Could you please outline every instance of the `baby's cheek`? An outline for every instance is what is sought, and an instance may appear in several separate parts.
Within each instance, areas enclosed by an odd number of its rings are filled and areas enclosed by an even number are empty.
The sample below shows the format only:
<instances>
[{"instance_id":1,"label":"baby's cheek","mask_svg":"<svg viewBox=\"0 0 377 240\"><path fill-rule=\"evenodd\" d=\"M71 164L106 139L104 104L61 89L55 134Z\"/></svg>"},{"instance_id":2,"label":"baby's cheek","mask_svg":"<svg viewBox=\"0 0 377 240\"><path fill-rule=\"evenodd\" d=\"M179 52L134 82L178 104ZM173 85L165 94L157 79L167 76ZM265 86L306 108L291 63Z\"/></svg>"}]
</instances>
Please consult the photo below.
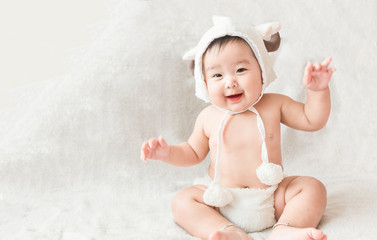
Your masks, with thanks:
<instances>
[{"instance_id":1,"label":"baby's cheek","mask_svg":"<svg viewBox=\"0 0 377 240\"><path fill-rule=\"evenodd\" d=\"M215 97L218 93L218 88L217 88L213 86L209 86L208 88L207 86L207 90L210 97Z\"/></svg>"}]
</instances>

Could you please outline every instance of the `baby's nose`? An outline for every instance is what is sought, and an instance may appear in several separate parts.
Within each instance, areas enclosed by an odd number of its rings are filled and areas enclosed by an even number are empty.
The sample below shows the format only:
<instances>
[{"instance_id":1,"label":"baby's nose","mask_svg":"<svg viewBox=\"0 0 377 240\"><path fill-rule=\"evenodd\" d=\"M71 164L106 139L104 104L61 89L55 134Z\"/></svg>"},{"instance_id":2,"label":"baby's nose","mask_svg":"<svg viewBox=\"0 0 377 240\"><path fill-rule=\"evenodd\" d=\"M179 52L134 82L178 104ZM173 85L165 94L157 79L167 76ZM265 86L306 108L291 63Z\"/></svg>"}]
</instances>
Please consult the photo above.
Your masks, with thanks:
<instances>
[{"instance_id":1,"label":"baby's nose","mask_svg":"<svg viewBox=\"0 0 377 240\"><path fill-rule=\"evenodd\" d=\"M232 76L230 76L226 81L225 87L228 89L236 88L238 85L238 83L236 79Z\"/></svg>"}]
</instances>

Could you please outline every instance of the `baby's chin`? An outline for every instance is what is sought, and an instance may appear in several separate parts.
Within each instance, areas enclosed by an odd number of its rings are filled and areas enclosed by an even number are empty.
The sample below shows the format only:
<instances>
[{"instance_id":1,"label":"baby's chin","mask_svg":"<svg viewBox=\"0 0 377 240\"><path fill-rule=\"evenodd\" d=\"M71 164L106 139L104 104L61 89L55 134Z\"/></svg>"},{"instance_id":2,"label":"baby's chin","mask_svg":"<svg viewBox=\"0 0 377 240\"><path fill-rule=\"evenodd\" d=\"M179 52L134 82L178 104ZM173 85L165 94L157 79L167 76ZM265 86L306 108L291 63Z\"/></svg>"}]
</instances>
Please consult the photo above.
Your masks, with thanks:
<instances>
[{"instance_id":1,"label":"baby's chin","mask_svg":"<svg viewBox=\"0 0 377 240\"><path fill-rule=\"evenodd\" d=\"M226 109L231 111L234 112L240 112L244 111L250 107L248 106L242 106L244 105L240 106L236 106L232 105L234 106L230 106L227 108Z\"/></svg>"},{"instance_id":2,"label":"baby's chin","mask_svg":"<svg viewBox=\"0 0 377 240\"><path fill-rule=\"evenodd\" d=\"M225 109L235 112L241 112L246 110L255 105L255 101L250 102L248 101L241 101L236 103L234 102L228 102L227 107L226 105Z\"/></svg>"},{"instance_id":3,"label":"baby's chin","mask_svg":"<svg viewBox=\"0 0 377 240\"><path fill-rule=\"evenodd\" d=\"M233 112L240 112L244 111L249 108L252 104L235 103L229 103L231 104L227 103L229 104L224 104L216 105L216 106L221 108L222 109L229 110Z\"/></svg>"}]
</instances>

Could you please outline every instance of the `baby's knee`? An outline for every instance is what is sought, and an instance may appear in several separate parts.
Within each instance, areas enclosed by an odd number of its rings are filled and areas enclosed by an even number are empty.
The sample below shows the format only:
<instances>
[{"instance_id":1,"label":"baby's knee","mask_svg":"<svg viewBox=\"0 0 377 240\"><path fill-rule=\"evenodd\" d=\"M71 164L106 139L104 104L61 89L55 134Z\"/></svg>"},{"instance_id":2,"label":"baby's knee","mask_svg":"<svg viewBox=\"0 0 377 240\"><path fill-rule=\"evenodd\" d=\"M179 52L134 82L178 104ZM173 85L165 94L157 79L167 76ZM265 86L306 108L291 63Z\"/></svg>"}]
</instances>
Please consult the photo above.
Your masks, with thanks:
<instances>
[{"instance_id":1,"label":"baby's knee","mask_svg":"<svg viewBox=\"0 0 377 240\"><path fill-rule=\"evenodd\" d=\"M190 205L193 201L197 201L198 195L200 195L200 189L198 189L194 186L183 189L174 196L171 205L173 216L175 216L181 212L187 210Z\"/></svg>"},{"instance_id":2,"label":"baby's knee","mask_svg":"<svg viewBox=\"0 0 377 240\"><path fill-rule=\"evenodd\" d=\"M302 179L296 179L301 182L299 183L300 189L299 191L303 194L308 198L312 199L319 208L325 208L327 204L327 191L325 186L322 182L317 179L313 177L299 177Z\"/></svg>"},{"instance_id":3,"label":"baby's knee","mask_svg":"<svg viewBox=\"0 0 377 240\"><path fill-rule=\"evenodd\" d=\"M174 215L174 212L183 207L184 207L185 203L187 200L188 196L186 192L186 189L183 189L175 195L173 199L172 198L171 207Z\"/></svg>"},{"instance_id":4,"label":"baby's knee","mask_svg":"<svg viewBox=\"0 0 377 240\"><path fill-rule=\"evenodd\" d=\"M306 196L310 198L315 199L320 202L326 203L327 196L327 192L325 187L323 183L317 179L313 177L305 176L302 176L298 177L293 177L293 180L289 181L285 186L282 186L283 191L286 188L284 196L285 202L286 202L295 197L299 195L302 196Z\"/></svg>"},{"instance_id":5,"label":"baby's knee","mask_svg":"<svg viewBox=\"0 0 377 240\"><path fill-rule=\"evenodd\" d=\"M313 177L308 177L301 177L302 179L302 185L303 189L308 191L312 191L319 195L325 196L327 195L327 191L325 186L322 182L317 179Z\"/></svg>"}]
</instances>

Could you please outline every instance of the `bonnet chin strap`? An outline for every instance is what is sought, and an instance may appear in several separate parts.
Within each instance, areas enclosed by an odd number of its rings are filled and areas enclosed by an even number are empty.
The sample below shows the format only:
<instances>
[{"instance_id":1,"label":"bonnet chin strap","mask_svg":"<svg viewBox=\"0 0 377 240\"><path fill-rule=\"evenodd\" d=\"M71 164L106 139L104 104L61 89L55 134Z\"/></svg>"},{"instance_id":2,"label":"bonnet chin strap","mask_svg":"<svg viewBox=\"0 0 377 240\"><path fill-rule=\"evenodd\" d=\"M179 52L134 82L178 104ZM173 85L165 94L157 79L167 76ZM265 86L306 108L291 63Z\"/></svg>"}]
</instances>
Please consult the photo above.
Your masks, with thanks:
<instances>
[{"instance_id":1,"label":"bonnet chin strap","mask_svg":"<svg viewBox=\"0 0 377 240\"><path fill-rule=\"evenodd\" d=\"M226 119L227 119L229 115L233 115L238 114L245 112L249 110L253 112L257 115L257 124L259 131L261 134L263 142L262 147L262 158L263 162L268 162L268 155L266 146L265 141L265 133L264 126L259 114L253 106L257 103L259 102L263 95L263 92L256 101L249 107L244 110L237 112L221 108L213 103L211 104L214 106L219 110L225 113L224 117L222 119L218 130L217 143L218 144L217 149L216 156L215 171L215 175L213 181L215 183L219 183L220 181L220 170L221 152L223 132L224 130Z\"/></svg>"},{"instance_id":2,"label":"bonnet chin strap","mask_svg":"<svg viewBox=\"0 0 377 240\"><path fill-rule=\"evenodd\" d=\"M204 202L208 205L218 207L223 207L227 205L233 201L233 196L229 189L224 186L220 184L220 177L221 173L220 169L221 161L221 151L224 129L226 122L227 118L231 115L238 114L245 112L249 110L256 114L257 120L257 126L262 138L262 150L261 157L263 162L256 172L257 176L263 184L270 185L275 185L283 179L284 175L281 166L273 163L269 163L268 154L266 146L265 137L266 136L263 122L258 112L253 106L262 98L262 93L258 100L248 108L242 111L238 112L233 112L233 111L221 108L213 104L216 108L225 113L224 117L222 119L218 130L217 143L218 144L217 148L216 157L214 178L212 182L208 187L204 193L203 198Z\"/></svg>"},{"instance_id":3,"label":"bonnet chin strap","mask_svg":"<svg viewBox=\"0 0 377 240\"><path fill-rule=\"evenodd\" d=\"M253 107L251 107L247 110L249 110L256 114L257 118L257 126L261 136L262 140L262 147L261 158L264 164L269 162L268 153L265 140L266 135L264 125L262 120L259 114L255 108Z\"/></svg>"},{"instance_id":4,"label":"bonnet chin strap","mask_svg":"<svg viewBox=\"0 0 377 240\"><path fill-rule=\"evenodd\" d=\"M222 138L224 126L224 124L226 120L231 112L232 111L227 110L222 120L221 121L218 131L217 142L218 143L216 155L215 172L214 178L213 181L215 183L219 183L220 181L220 164L218 163L220 159L222 142Z\"/></svg>"},{"instance_id":5,"label":"bonnet chin strap","mask_svg":"<svg viewBox=\"0 0 377 240\"><path fill-rule=\"evenodd\" d=\"M218 146L217 147L216 157L215 170L214 183L219 183L220 181L220 164L221 154L222 140L223 132L226 120L230 114L232 115L244 112L248 110L249 109L244 110L240 112L235 112L228 110L223 109L215 105L214 104L215 107L224 112L226 113L221 121L218 131L217 142Z\"/></svg>"},{"instance_id":6,"label":"bonnet chin strap","mask_svg":"<svg viewBox=\"0 0 377 240\"><path fill-rule=\"evenodd\" d=\"M220 181L220 172L221 150L223 141L222 137L224 132L225 123L229 115L233 115L242 113L248 111L248 110L256 114L257 118L257 126L261 136L262 140L262 149L261 156L263 163L267 163L269 162L267 149L265 139L266 133L265 135L265 130L263 122L259 114L255 108L252 106L256 105L254 104L250 107L242 111L236 112L234 112L230 110L223 109L213 104L216 108L223 112L225 112L225 114L221 121L218 131L217 142L218 146L217 147L216 157L215 170L215 175L213 181L215 183L219 183Z\"/></svg>"}]
</instances>

